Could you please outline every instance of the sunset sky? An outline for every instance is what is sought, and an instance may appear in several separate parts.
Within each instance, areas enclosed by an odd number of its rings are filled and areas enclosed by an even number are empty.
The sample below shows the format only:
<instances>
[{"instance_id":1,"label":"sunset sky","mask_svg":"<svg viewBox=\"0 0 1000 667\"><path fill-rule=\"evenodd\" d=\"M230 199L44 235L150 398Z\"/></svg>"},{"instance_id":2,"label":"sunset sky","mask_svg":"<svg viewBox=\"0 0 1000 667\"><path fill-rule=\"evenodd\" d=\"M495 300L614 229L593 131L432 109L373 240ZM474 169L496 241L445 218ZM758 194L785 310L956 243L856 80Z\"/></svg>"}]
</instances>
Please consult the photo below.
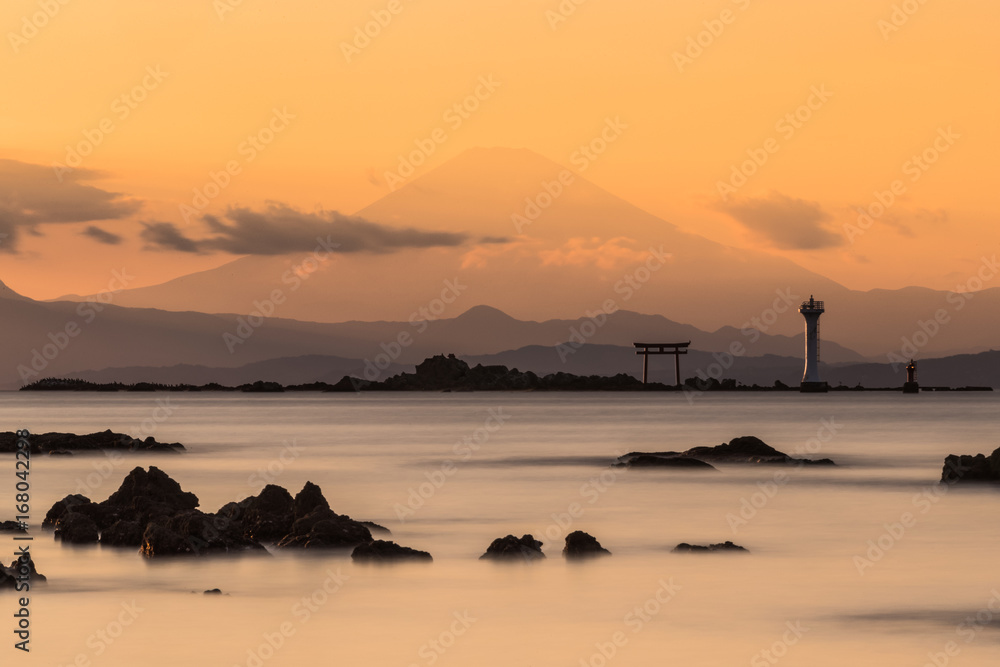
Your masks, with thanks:
<instances>
[{"instance_id":1,"label":"sunset sky","mask_svg":"<svg viewBox=\"0 0 1000 667\"><path fill-rule=\"evenodd\" d=\"M953 287L1000 244L995 187L1000 91L995 84L1000 58L1000 5L989 0L804 2L800 0L586 0L369 0L335 3L265 0L177 0L170 2L11 0L0 9L4 40L0 59L0 281L35 299L102 290L118 268L137 276L131 286L150 285L233 260L240 248L216 245L185 253L155 245L152 230L174 229L190 239L209 235L202 214L225 220L228 207L261 212L271 201L305 212L356 213L391 191L385 175L438 129L433 151L405 184L473 147L527 148L578 171L590 181L678 227L722 243L777 253L852 288ZM894 201L864 229L857 209L870 207L896 180ZM601 136L610 121L620 129L602 154L581 160L580 147ZM203 207L194 196L229 166L231 182ZM733 187L732 170L757 156L751 175ZM469 237L487 233L469 220ZM410 252L407 240L390 252ZM605 239L621 235L610 223Z\"/></svg>"}]
</instances>

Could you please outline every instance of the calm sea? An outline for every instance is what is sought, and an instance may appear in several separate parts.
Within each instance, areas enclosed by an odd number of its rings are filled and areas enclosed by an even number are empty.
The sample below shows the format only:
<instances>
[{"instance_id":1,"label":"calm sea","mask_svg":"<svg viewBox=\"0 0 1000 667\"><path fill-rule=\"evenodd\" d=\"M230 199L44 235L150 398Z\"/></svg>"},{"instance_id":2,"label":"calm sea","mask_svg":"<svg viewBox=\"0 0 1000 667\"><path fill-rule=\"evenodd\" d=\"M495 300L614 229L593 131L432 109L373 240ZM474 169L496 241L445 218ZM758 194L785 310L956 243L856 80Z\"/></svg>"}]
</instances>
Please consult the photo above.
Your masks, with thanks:
<instances>
[{"instance_id":1,"label":"calm sea","mask_svg":"<svg viewBox=\"0 0 1000 667\"><path fill-rule=\"evenodd\" d=\"M1000 656L1000 491L938 486L944 456L950 453L987 453L999 446L1000 398L993 394L799 394L681 395L493 393L380 395L44 394L0 393L0 430L89 432L110 429L186 445L185 455L128 456L117 464L103 456L36 457L31 471L35 562L50 584L32 592L30 657L13 650L14 595L0 595L2 665L315 665L418 666L683 665L996 665ZM355 566L347 555L295 553L150 563L131 551L63 547L37 528L51 503L75 491L103 501L136 465L160 467L198 496L205 512L258 492L269 481L296 492L308 479L320 485L335 511L388 526L397 542L433 553L432 565ZM614 470L607 466L620 453L716 445L740 435L755 435L782 451L835 460L839 466L814 468L726 467L715 473ZM545 542L546 560L532 565L497 565L477 560L494 537L531 533ZM564 535L579 528L596 536L614 557L580 565L568 564L560 556ZM669 552L678 542L717 543L728 539L747 547L750 555L680 555ZM0 520L13 515L14 459L0 456ZM5 535L2 540L8 564L15 544ZM213 587L227 595L204 596Z\"/></svg>"}]
</instances>

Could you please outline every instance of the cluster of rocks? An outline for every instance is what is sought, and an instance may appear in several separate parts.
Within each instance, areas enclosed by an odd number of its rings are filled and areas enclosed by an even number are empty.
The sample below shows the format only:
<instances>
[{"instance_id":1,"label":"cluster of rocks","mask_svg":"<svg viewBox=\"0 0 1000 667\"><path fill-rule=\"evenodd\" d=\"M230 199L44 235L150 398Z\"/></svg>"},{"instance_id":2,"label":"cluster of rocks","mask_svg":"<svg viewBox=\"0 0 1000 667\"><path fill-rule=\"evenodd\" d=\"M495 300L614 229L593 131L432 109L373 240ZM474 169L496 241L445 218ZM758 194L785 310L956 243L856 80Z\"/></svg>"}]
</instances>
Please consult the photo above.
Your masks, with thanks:
<instances>
[{"instance_id":1,"label":"cluster of rocks","mask_svg":"<svg viewBox=\"0 0 1000 667\"><path fill-rule=\"evenodd\" d=\"M46 577L38 572L32 559L28 555L27 560L15 559L8 568L0 564L0 591L5 590L17 590L20 584L26 580L32 585L46 581Z\"/></svg>"},{"instance_id":2,"label":"cluster of rocks","mask_svg":"<svg viewBox=\"0 0 1000 667\"><path fill-rule=\"evenodd\" d=\"M693 545L686 543L679 544L671 551L674 553L710 553L723 552L750 553L747 549L730 541L722 543L706 545Z\"/></svg>"},{"instance_id":3,"label":"cluster of rocks","mask_svg":"<svg viewBox=\"0 0 1000 667\"><path fill-rule=\"evenodd\" d=\"M7 532L13 533L14 532L22 533L26 532L26 528L23 523L11 520L9 521L4 521L0 522L0 533Z\"/></svg>"},{"instance_id":4,"label":"cluster of rocks","mask_svg":"<svg viewBox=\"0 0 1000 667\"><path fill-rule=\"evenodd\" d=\"M962 482L969 483L1000 483L1000 447L987 456L981 453L974 456L970 455L950 455L946 457L942 473L941 482L951 484Z\"/></svg>"},{"instance_id":5,"label":"cluster of rocks","mask_svg":"<svg viewBox=\"0 0 1000 667\"><path fill-rule=\"evenodd\" d=\"M178 443L159 443L151 436L144 439L134 438L126 434L115 433L110 430L101 432L81 435L68 433L55 433L33 434L28 437L32 454L48 454L52 455L67 454L76 451L125 450L147 452L168 453L185 451L185 447ZM0 432L0 453L12 453L16 451L17 435L12 432Z\"/></svg>"},{"instance_id":6,"label":"cluster of rocks","mask_svg":"<svg viewBox=\"0 0 1000 667\"><path fill-rule=\"evenodd\" d=\"M389 533L385 528L369 522L361 522L334 512L318 486L308 481L294 498L284 487L269 484L258 495L225 505L214 514L198 511L199 501L195 494L183 491L179 484L160 469L137 467L130 472L118 490L103 502L96 503L81 495L70 495L54 504L43 521L43 528L54 528L56 537L69 544L102 544L107 546L136 548L147 558L218 553L266 552L265 543L282 548L325 549L350 549L375 543L371 531ZM392 552L391 542L377 545L359 555L358 560L372 559L391 560L395 552L405 558L413 557L406 551Z\"/></svg>"},{"instance_id":7,"label":"cluster of rocks","mask_svg":"<svg viewBox=\"0 0 1000 667\"><path fill-rule=\"evenodd\" d=\"M599 376L579 376L567 373L555 373L541 377L532 372L523 372L500 365L470 367L468 363L452 355L435 355L417 365L414 373L402 373L381 381L369 381L346 376L329 390L340 392L371 391L498 391L521 390L636 390L645 388L641 381L625 373L611 377Z\"/></svg>"},{"instance_id":8,"label":"cluster of rocks","mask_svg":"<svg viewBox=\"0 0 1000 667\"><path fill-rule=\"evenodd\" d=\"M531 561L542 559L546 557L542 550L543 543L529 534L525 534L520 538L510 535L495 539L479 559L510 562L518 560ZM604 556L610 556L611 552L606 549L592 536L582 531L576 531L566 536L563 556L569 560L582 560Z\"/></svg>"},{"instance_id":9,"label":"cluster of rocks","mask_svg":"<svg viewBox=\"0 0 1000 667\"><path fill-rule=\"evenodd\" d=\"M833 461L827 458L817 460L792 457L771 447L755 436L742 436L714 447L702 446L692 448L682 452L633 452L619 457L612 465L616 467L641 468L669 467L671 468L714 469L713 464L756 464L779 465L835 465Z\"/></svg>"}]
</instances>

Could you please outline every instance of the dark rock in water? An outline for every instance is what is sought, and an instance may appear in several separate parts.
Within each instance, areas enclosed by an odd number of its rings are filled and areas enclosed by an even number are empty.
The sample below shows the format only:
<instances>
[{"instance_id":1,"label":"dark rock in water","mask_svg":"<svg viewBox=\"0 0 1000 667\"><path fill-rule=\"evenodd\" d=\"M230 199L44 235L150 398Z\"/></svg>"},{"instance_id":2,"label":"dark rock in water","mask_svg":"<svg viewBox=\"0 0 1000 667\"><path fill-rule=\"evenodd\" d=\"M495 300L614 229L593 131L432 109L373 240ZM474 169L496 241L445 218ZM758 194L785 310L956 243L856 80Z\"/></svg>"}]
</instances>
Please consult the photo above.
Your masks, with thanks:
<instances>
[{"instance_id":1,"label":"dark rock in water","mask_svg":"<svg viewBox=\"0 0 1000 667\"><path fill-rule=\"evenodd\" d=\"M109 513L107 524L109 525L120 518L134 520L144 524L157 517L168 517L184 511L193 510L199 506L199 500L195 494L183 491L180 485L167 474L153 465L147 471L140 467L134 468L125 479L117 491L101 504Z\"/></svg>"},{"instance_id":2,"label":"dark rock in water","mask_svg":"<svg viewBox=\"0 0 1000 667\"><path fill-rule=\"evenodd\" d=\"M360 521L359 523L369 529L373 533L383 533L387 535L391 536L391 531L387 528L381 525L374 522L368 521Z\"/></svg>"},{"instance_id":3,"label":"dark rock in water","mask_svg":"<svg viewBox=\"0 0 1000 667\"><path fill-rule=\"evenodd\" d=\"M56 449L54 450L50 450L48 453L49 456L73 456L73 452L68 450L60 449Z\"/></svg>"},{"instance_id":4,"label":"dark rock in water","mask_svg":"<svg viewBox=\"0 0 1000 667\"><path fill-rule=\"evenodd\" d=\"M257 542L244 537L239 526L225 518L212 514L206 514L196 510L188 510L171 517L158 517L151 520L146 527L140 548L140 553L147 557L202 555L216 553L236 553L254 550L265 551Z\"/></svg>"},{"instance_id":5,"label":"dark rock in water","mask_svg":"<svg viewBox=\"0 0 1000 667\"><path fill-rule=\"evenodd\" d=\"M612 466L616 467L639 468L685 468L705 470L718 470L713 466L706 462L674 452L667 452L663 453L634 453L623 456Z\"/></svg>"},{"instance_id":6,"label":"dark rock in water","mask_svg":"<svg viewBox=\"0 0 1000 667\"><path fill-rule=\"evenodd\" d=\"M304 517L319 509L330 509L330 505L324 496L319 486L311 482L307 481L302 490L294 497L294 515L296 519Z\"/></svg>"},{"instance_id":7,"label":"dark rock in water","mask_svg":"<svg viewBox=\"0 0 1000 667\"><path fill-rule=\"evenodd\" d=\"M288 491L282 487L268 484L258 495L245 499L238 503L230 503L219 510L218 514L227 518L241 526L244 536L258 541L276 543L290 532L294 520L294 500Z\"/></svg>"},{"instance_id":8,"label":"dark rock in water","mask_svg":"<svg viewBox=\"0 0 1000 667\"><path fill-rule=\"evenodd\" d=\"M1000 483L1000 447L988 457L983 454L973 455L950 455L946 457L940 482L950 484L961 482L968 483Z\"/></svg>"},{"instance_id":9,"label":"dark rock in water","mask_svg":"<svg viewBox=\"0 0 1000 667\"><path fill-rule=\"evenodd\" d=\"M18 532L22 533L26 531L25 525L17 521L4 521L0 523L0 532Z\"/></svg>"},{"instance_id":10,"label":"dark rock in water","mask_svg":"<svg viewBox=\"0 0 1000 667\"><path fill-rule=\"evenodd\" d=\"M620 457L614 465L630 467L689 467L696 468L701 467L690 461L694 460L704 463L741 464L812 465L835 465L831 459L812 460L795 458L773 448L754 436L744 436L735 438L729 442L713 447L702 446L689 449L683 452L633 452Z\"/></svg>"},{"instance_id":11,"label":"dark rock in water","mask_svg":"<svg viewBox=\"0 0 1000 667\"><path fill-rule=\"evenodd\" d=\"M222 595L222 593L221 589L215 588L216 589L205 590L203 594L206 595Z\"/></svg>"},{"instance_id":12,"label":"dark rock in water","mask_svg":"<svg viewBox=\"0 0 1000 667\"><path fill-rule=\"evenodd\" d=\"M744 547L737 545L730 541L706 546L683 543L676 546L672 551L674 553L708 553L721 552L750 553Z\"/></svg>"},{"instance_id":13,"label":"dark rock in water","mask_svg":"<svg viewBox=\"0 0 1000 667\"><path fill-rule=\"evenodd\" d=\"M56 523L55 530L55 537L69 544L88 544L97 543L99 538L99 529L97 524L90 516L72 511L62 515Z\"/></svg>"},{"instance_id":14,"label":"dark rock in water","mask_svg":"<svg viewBox=\"0 0 1000 667\"><path fill-rule=\"evenodd\" d=\"M145 525L137 521L122 520L118 520L108 528L101 531L100 542L104 546L139 548L142 543L145 530Z\"/></svg>"},{"instance_id":15,"label":"dark rock in water","mask_svg":"<svg viewBox=\"0 0 1000 667\"><path fill-rule=\"evenodd\" d=\"M151 437L141 440L125 434L115 433L110 430L89 434L55 433L33 434L28 437L32 453L41 454L49 453L55 455L70 453L74 451L88 451L121 450L166 453L184 451L184 446L178 443L160 443ZM12 453L16 450L17 434L10 432L0 432L0 453Z\"/></svg>"},{"instance_id":16,"label":"dark rock in water","mask_svg":"<svg viewBox=\"0 0 1000 667\"><path fill-rule=\"evenodd\" d=\"M566 537L563 552L563 556L570 560L578 560L611 555L610 551L602 547L596 538L582 531L575 531Z\"/></svg>"},{"instance_id":17,"label":"dark rock in water","mask_svg":"<svg viewBox=\"0 0 1000 667\"><path fill-rule=\"evenodd\" d=\"M98 504L94 503L87 497L77 494L67 496L53 505L48 512L45 517L42 524L43 528L54 528L59 518L71 511L87 515L95 520L103 514L102 508Z\"/></svg>"},{"instance_id":18,"label":"dark rock in water","mask_svg":"<svg viewBox=\"0 0 1000 667\"><path fill-rule=\"evenodd\" d=\"M528 533L519 539L512 535L494 540L480 559L503 560L515 560L520 559L528 561L546 558L541 549L543 543L535 539Z\"/></svg>"},{"instance_id":19,"label":"dark rock in water","mask_svg":"<svg viewBox=\"0 0 1000 667\"><path fill-rule=\"evenodd\" d=\"M735 438L728 443L722 444L715 447L697 447L687 450L683 455L714 462L727 463L782 464L815 465L834 465L833 461L829 459L811 460L794 458L771 447L755 436L745 436Z\"/></svg>"},{"instance_id":20,"label":"dark rock in water","mask_svg":"<svg viewBox=\"0 0 1000 667\"><path fill-rule=\"evenodd\" d=\"M16 591L19 581L24 582L26 577L29 583L33 585L46 582L46 577L38 572L30 555L23 559L19 558L14 560L9 567L0 566L0 591L8 589Z\"/></svg>"},{"instance_id":21,"label":"dark rock in water","mask_svg":"<svg viewBox=\"0 0 1000 667\"><path fill-rule=\"evenodd\" d=\"M423 561L428 562L432 560L430 553L402 546L390 541L376 540L370 543L358 545L351 554L352 560L359 562L382 562L405 561Z\"/></svg>"},{"instance_id":22,"label":"dark rock in water","mask_svg":"<svg viewBox=\"0 0 1000 667\"><path fill-rule=\"evenodd\" d=\"M339 549L351 548L373 541L371 534L367 527L349 517L337 514L328 508L321 507L294 522L291 532L277 544L280 548Z\"/></svg>"}]
</instances>

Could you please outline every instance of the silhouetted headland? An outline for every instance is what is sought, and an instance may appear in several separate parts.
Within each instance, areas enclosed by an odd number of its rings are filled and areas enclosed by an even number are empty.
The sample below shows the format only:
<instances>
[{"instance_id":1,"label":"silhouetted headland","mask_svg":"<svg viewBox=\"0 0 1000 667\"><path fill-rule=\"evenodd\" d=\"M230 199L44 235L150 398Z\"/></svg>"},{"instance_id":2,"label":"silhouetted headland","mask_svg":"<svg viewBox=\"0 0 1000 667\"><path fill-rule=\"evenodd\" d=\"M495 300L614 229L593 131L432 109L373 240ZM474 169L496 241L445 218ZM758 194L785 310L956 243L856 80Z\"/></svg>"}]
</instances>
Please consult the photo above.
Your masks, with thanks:
<instances>
[{"instance_id":1,"label":"silhouetted headland","mask_svg":"<svg viewBox=\"0 0 1000 667\"><path fill-rule=\"evenodd\" d=\"M255 393L307 392L409 391L579 391L728 392L799 392L800 388L775 380L774 385L744 384L734 379L688 377L681 386L652 382L646 384L629 374L621 373L611 376L593 375L585 376L559 372L540 376L531 371L524 372L501 365L473 366L451 354L430 357L417 366L414 373L401 373L382 380L374 380L345 376L335 384L324 382L287 385L261 380L236 386L227 386L215 383L201 385L148 383L96 383L79 379L45 378L21 387L21 391L151 392L159 391L182 392L232 392ZM903 387L868 388L859 386L842 386L830 387L830 391L876 391L901 392ZM922 387L922 391L992 391L991 387L970 387L957 388L945 387Z\"/></svg>"}]
</instances>

